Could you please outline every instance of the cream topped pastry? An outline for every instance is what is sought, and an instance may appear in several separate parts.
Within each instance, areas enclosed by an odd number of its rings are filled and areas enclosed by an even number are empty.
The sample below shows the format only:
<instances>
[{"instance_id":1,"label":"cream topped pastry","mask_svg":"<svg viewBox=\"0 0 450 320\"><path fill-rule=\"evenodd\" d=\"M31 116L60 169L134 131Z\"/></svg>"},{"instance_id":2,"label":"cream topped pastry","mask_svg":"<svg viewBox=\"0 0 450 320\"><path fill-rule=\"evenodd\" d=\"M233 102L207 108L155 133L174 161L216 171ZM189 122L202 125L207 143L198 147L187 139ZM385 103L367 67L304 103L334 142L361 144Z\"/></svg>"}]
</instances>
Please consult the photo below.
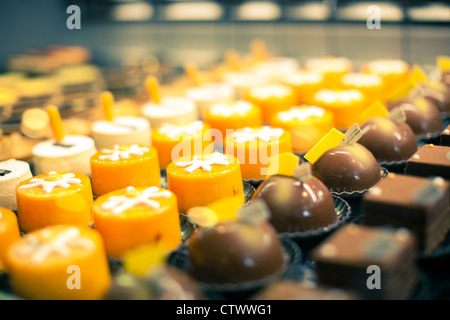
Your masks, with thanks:
<instances>
[{"instance_id":1,"label":"cream topped pastry","mask_svg":"<svg viewBox=\"0 0 450 320\"><path fill-rule=\"evenodd\" d=\"M196 104L201 117L203 117L204 112L209 109L213 105L225 102L231 102L235 97L234 89L230 86L226 84L220 83L207 83L199 86L188 88L185 93L185 94L188 99L193 100Z\"/></svg>"},{"instance_id":2,"label":"cream topped pastry","mask_svg":"<svg viewBox=\"0 0 450 320\"><path fill-rule=\"evenodd\" d=\"M297 59L289 57L271 57L265 60L257 62L250 70L258 73L267 78L272 82L279 82L285 75L293 74L299 70L300 66L299 62Z\"/></svg>"},{"instance_id":3,"label":"cream topped pastry","mask_svg":"<svg viewBox=\"0 0 450 320\"><path fill-rule=\"evenodd\" d=\"M284 132L284 130L280 128L272 128L269 126L264 126L261 128L250 128L248 127L236 130L232 135L236 143L239 143L258 140L266 142L272 141L270 140L274 138L279 138Z\"/></svg>"},{"instance_id":4,"label":"cream topped pastry","mask_svg":"<svg viewBox=\"0 0 450 320\"><path fill-rule=\"evenodd\" d=\"M244 116L246 115L252 110L253 106L250 102L242 100L240 100L233 103L223 103L212 106L209 111L211 115L216 116L220 116L228 118L236 115L239 116Z\"/></svg>"},{"instance_id":5,"label":"cream topped pastry","mask_svg":"<svg viewBox=\"0 0 450 320\"><path fill-rule=\"evenodd\" d=\"M203 121L194 121L189 123L177 124L165 123L158 127L157 131L159 134L164 135L169 138L178 138L187 135L195 135L201 133L204 127Z\"/></svg>"},{"instance_id":6,"label":"cream topped pastry","mask_svg":"<svg viewBox=\"0 0 450 320\"><path fill-rule=\"evenodd\" d=\"M27 162L14 159L10 159L5 161L0 162L0 207L6 208L13 211L17 211L16 186L21 182L32 177L29 164Z\"/></svg>"}]
</instances>

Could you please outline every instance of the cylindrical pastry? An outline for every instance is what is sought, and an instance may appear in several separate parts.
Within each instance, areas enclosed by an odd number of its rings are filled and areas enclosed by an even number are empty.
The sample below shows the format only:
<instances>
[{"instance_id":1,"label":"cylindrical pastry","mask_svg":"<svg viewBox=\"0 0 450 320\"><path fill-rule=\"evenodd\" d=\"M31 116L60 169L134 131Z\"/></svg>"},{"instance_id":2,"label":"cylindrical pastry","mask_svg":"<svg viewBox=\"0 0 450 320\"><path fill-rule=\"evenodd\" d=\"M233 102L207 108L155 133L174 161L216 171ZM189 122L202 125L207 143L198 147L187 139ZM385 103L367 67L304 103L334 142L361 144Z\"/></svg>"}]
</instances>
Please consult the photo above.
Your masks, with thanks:
<instances>
[{"instance_id":1,"label":"cylindrical pastry","mask_svg":"<svg viewBox=\"0 0 450 320\"><path fill-rule=\"evenodd\" d=\"M164 123L178 123L188 121L194 121L198 119L198 111L195 102L186 98L180 97L166 97L161 99L161 103L150 102L144 105L141 111L143 116L148 119L152 128L156 128Z\"/></svg>"},{"instance_id":2,"label":"cylindrical pastry","mask_svg":"<svg viewBox=\"0 0 450 320\"><path fill-rule=\"evenodd\" d=\"M13 211L17 211L16 186L21 182L32 177L29 164L27 162L13 159L11 159L4 161L0 162L0 207L9 209Z\"/></svg>"}]
</instances>

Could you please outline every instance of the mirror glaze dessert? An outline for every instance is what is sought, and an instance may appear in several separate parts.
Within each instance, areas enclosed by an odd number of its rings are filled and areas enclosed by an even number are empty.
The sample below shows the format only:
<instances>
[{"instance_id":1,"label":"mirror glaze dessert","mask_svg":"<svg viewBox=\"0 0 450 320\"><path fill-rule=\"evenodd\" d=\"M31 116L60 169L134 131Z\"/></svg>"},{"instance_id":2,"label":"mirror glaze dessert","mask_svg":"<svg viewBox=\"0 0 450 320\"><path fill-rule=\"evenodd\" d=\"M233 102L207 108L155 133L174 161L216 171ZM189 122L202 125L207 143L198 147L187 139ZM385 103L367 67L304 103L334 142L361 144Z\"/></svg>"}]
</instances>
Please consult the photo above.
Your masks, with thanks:
<instances>
[{"instance_id":1,"label":"mirror glaze dessert","mask_svg":"<svg viewBox=\"0 0 450 320\"><path fill-rule=\"evenodd\" d=\"M189 258L191 263L191 274L198 280L207 283L223 284L228 283L242 283L257 280L276 275L283 269L284 262L281 244L274 229L265 221L252 224L231 220L220 222L212 227L201 227L193 236L188 247Z\"/></svg>"},{"instance_id":2,"label":"mirror glaze dessert","mask_svg":"<svg viewBox=\"0 0 450 320\"><path fill-rule=\"evenodd\" d=\"M351 144L342 144L325 152L312 166L313 175L323 182L327 186L331 192L349 192L366 190L371 187L381 179L381 173L377 161L371 152L359 143Z\"/></svg>"},{"instance_id":3,"label":"mirror glaze dessert","mask_svg":"<svg viewBox=\"0 0 450 320\"><path fill-rule=\"evenodd\" d=\"M364 132L363 136L357 141L362 145L368 149L371 152L378 162L386 161L386 162L407 160L417 149L417 143L413 130L405 123L398 124L387 118L377 117L367 120L362 124L361 128Z\"/></svg>"},{"instance_id":4,"label":"mirror glaze dessert","mask_svg":"<svg viewBox=\"0 0 450 320\"><path fill-rule=\"evenodd\" d=\"M318 179L314 177L305 182L301 181L295 177L280 175L276 175L268 178L259 186L252 199L262 198L266 203L271 213L269 221L278 232L303 232L329 226L337 221L334 204L331 194L327 187Z\"/></svg>"}]
</instances>

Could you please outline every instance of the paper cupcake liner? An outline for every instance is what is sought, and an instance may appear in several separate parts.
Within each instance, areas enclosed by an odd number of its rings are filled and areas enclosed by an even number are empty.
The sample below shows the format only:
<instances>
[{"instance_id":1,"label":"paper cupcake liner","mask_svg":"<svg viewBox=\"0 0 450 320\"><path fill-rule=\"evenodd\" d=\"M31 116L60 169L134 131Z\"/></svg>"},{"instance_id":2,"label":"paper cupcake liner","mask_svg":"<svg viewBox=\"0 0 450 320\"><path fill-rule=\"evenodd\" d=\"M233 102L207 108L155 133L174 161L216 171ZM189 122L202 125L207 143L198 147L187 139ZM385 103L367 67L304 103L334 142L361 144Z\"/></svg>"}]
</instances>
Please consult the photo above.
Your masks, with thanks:
<instances>
[{"instance_id":1,"label":"paper cupcake liner","mask_svg":"<svg viewBox=\"0 0 450 320\"><path fill-rule=\"evenodd\" d=\"M345 199L348 198L357 198L361 197L372 188L368 188L368 189L361 190L349 191L338 192L330 190L333 196L334 195L335 195ZM389 172L387 169L381 166L380 167L381 176L380 180L384 179L388 174Z\"/></svg>"},{"instance_id":2,"label":"paper cupcake liner","mask_svg":"<svg viewBox=\"0 0 450 320\"><path fill-rule=\"evenodd\" d=\"M295 242L299 245L303 252L304 256L324 239L344 224L350 222L352 210L350 205L343 199L335 195L332 195L335 207L335 211L338 218L337 222L326 227L322 227L315 230L311 230L303 232L283 232L279 233L281 236L289 238Z\"/></svg>"},{"instance_id":3,"label":"paper cupcake liner","mask_svg":"<svg viewBox=\"0 0 450 320\"><path fill-rule=\"evenodd\" d=\"M283 236L279 236L283 250L283 255L285 262L283 269L276 274L259 280L237 283L230 283L220 284L208 283L197 281L198 285L205 294L209 296L216 294L222 295L225 299L246 299L274 281L282 279L301 281L303 274L303 255L301 249L290 239ZM189 273L190 264L188 251L186 246L182 246L173 252L169 258L168 264L178 268Z\"/></svg>"}]
</instances>

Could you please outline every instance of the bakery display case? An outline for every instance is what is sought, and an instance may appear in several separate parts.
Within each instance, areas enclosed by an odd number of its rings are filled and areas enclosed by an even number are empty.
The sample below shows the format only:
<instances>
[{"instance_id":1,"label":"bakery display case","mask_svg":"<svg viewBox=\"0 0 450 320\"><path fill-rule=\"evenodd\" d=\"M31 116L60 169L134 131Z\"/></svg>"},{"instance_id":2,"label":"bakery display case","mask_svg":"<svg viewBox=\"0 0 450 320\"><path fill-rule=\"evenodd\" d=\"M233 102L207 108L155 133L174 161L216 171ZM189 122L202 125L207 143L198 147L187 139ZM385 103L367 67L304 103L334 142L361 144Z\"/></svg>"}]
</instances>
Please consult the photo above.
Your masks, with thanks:
<instances>
[{"instance_id":1,"label":"bakery display case","mask_svg":"<svg viewBox=\"0 0 450 320\"><path fill-rule=\"evenodd\" d=\"M199 300L203 301L312 300L448 300L450 296L450 138L450 5L444 1L264 0L200 1L152 0L38 1L1 1L0 96L0 300Z\"/></svg>"}]
</instances>

